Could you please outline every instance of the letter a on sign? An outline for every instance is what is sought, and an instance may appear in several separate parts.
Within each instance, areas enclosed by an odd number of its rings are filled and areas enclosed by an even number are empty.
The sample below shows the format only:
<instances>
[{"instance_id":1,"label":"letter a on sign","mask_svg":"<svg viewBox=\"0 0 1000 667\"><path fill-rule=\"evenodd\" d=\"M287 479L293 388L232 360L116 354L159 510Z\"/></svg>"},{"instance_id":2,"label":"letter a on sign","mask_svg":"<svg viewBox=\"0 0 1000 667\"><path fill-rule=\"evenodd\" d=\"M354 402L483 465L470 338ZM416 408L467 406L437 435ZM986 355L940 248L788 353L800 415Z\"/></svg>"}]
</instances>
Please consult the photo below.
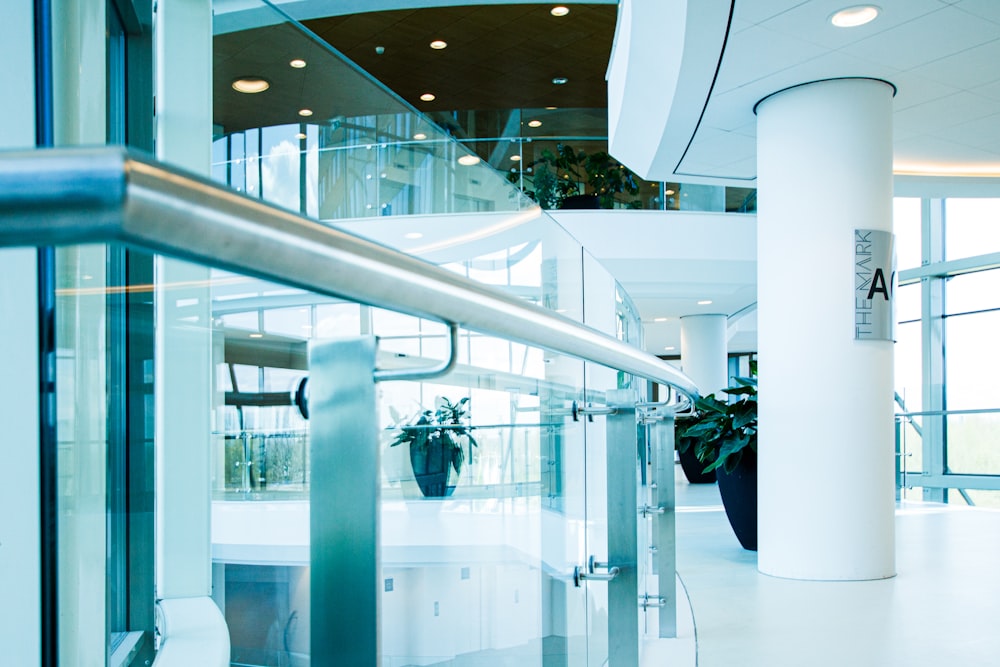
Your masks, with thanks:
<instances>
[{"instance_id":1,"label":"letter a on sign","mask_svg":"<svg viewBox=\"0 0 1000 667\"><path fill-rule=\"evenodd\" d=\"M882 268L876 268L872 279L870 288L867 295L867 299L871 300L876 293L881 293L887 302L890 298L889 293Z\"/></svg>"}]
</instances>

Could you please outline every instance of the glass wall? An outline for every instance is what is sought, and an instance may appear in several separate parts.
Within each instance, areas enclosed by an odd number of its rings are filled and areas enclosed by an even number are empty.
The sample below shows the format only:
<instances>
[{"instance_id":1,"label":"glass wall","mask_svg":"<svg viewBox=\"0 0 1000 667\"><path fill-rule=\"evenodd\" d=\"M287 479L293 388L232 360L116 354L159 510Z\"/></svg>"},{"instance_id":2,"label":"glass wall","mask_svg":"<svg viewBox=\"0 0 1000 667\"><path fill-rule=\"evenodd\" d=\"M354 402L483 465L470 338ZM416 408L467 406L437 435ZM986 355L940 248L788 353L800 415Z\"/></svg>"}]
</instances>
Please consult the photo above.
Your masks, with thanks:
<instances>
[{"instance_id":1,"label":"glass wall","mask_svg":"<svg viewBox=\"0 0 1000 667\"><path fill-rule=\"evenodd\" d=\"M999 369L990 351L1000 323L999 276L995 254L1000 246L995 241L1000 235L1000 199L897 199L895 225L899 248L900 287L897 292L896 388L900 414L898 432L904 497L914 492L925 499L1000 507L1000 450L994 436L1000 424L1000 396L991 380Z\"/></svg>"}]
</instances>

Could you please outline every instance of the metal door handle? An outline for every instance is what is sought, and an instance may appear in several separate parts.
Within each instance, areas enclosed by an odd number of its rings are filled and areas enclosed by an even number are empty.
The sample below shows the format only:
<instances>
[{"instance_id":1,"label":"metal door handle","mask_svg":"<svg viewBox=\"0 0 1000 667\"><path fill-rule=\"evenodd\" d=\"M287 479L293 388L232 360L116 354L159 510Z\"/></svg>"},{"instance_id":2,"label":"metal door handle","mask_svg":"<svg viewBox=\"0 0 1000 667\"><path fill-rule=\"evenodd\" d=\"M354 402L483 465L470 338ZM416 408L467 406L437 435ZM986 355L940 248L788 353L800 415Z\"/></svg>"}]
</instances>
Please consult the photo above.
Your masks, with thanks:
<instances>
[{"instance_id":1,"label":"metal door handle","mask_svg":"<svg viewBox=\"0 0 1000 667\"><path fill-rule=\"evenodd\" d=\"M576 587L580 587L583 580L610 581L614 579L620 572L620 568L616 566L612 566L608 563L599 562L595 560L594 556L589 556L587 567L577 566L574 569L574 583ZM606 573L595 572L595 569L607 569Z\"/></svg>"}]
</instances>

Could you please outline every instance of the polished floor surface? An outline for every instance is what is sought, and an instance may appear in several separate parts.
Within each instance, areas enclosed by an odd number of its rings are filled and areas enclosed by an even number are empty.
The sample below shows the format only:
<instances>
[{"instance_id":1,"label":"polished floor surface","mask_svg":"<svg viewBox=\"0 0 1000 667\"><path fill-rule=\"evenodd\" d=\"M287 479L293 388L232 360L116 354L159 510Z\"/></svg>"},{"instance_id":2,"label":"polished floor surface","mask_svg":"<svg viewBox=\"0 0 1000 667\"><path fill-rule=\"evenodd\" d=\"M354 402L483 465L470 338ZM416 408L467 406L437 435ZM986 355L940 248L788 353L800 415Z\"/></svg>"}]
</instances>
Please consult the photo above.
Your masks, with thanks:
<instances>
[{"instance_id":1,"label":"polished floor surface","mask_svg":"<svg viewBox=\"0 0 1000 667\"><path fill-rule=\"evenodd\" d=\"M756 568L756 554L742 549L729 528L715 485L690 485L680 476L677 488L678 572L691 601L698 667L823 667L1000 665L1000 511L909 502L897 508L897 576L887 580L864 582L808 582L779 579L760 574Z\"/></svg>"}]
</instances>

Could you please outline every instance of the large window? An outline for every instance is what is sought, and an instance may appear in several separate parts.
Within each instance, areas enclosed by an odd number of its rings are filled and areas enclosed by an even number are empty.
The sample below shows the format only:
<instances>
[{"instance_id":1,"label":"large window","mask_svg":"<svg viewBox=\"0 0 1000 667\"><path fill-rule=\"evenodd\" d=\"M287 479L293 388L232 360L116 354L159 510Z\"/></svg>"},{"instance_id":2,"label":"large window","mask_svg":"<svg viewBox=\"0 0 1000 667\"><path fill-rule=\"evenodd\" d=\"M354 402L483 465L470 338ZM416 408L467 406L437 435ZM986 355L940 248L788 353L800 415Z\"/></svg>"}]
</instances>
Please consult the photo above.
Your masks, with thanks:
<instances>
[{"instance_id":1,"label":"large window","mask_svg":"<svg viewBox=\"0 0 1000 667\"><path fill-rule=\"evenodd\" d=\"M1000 507L1000 401L995 378L1000 376L1000 357L996 356L994 342L1000 329L1000 273L991 255L1000 251L1000 199L896 199L894 214L900 283L897 294L896 392L899 400L900 426L898 430L904 497L908 487L921 487L924 499Z\"/></svg>"}]
</instances>

